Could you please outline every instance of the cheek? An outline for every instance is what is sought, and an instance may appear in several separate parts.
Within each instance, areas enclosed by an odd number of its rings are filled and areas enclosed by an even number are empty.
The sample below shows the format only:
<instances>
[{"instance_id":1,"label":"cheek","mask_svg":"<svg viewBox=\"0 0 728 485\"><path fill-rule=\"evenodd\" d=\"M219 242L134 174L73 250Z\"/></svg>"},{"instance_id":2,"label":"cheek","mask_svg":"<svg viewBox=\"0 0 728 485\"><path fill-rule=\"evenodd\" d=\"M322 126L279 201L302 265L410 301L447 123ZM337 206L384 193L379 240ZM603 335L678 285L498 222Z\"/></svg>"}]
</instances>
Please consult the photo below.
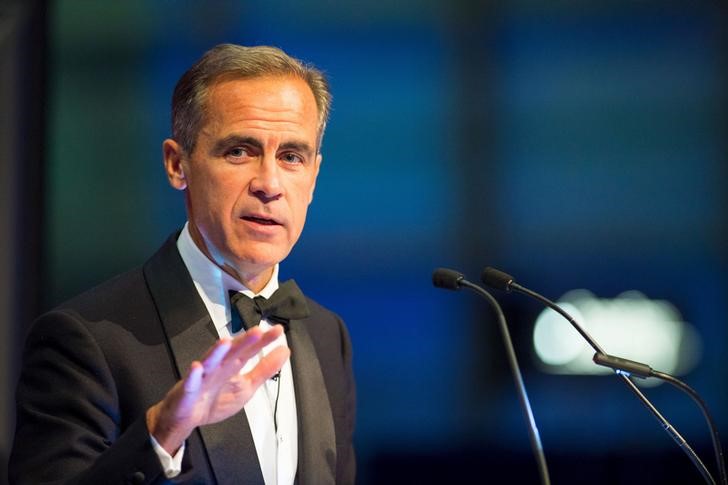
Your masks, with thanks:
<instances>
[{"instance_id":1,"label":"cheek","mask_svg":"<svg viewBox=\"0 0 728 485\"><path fill-rule=\"evenodd\" d=\"M189 189L194 211L196 212L198 217L203 217L210 221L216 221L224 223L234 211L239 192L239 185L235 184L231 177L219 177L217 178L209 177L202 180L197 180L195 185L190 184Z\"/></svg>"},{"instance_id":2,"label":"cheek","mask_svg":"<svg viewBox=\"0 0 728 485\"><path fill-rule=\"evenodd\" d=\"M222 204L222 198L214 192L209 189L202 188L204 189L197 191L198 210L204 212L208 218L216 218L220 212L220 207Z\"/></svg>"},{"instance_id":3,"label":"cheek","mask_svg":"<svg viewBox=\"0 0 728 485\"><path fill-rule=\"evenodd\" d=\"M296 191L297 199L301 205L304 211L311 203L313 201L316 179L317 178L315 174L309 174L309 177L305 181L301 181L296 187Z\"/></svg>"},{"instance_id":4,"label":"cheek","mask_svg":"<svg viewBox=\"0 0 728 485\"><path fill-rule=\"evenodd\" d=\"M297 238L301 233L303 229L306 220L307 212L310 201L307 193L305 193L296 198L295 205L292 209L293 214L295 222L295 237Z\"/></svg>"}]
</instances>

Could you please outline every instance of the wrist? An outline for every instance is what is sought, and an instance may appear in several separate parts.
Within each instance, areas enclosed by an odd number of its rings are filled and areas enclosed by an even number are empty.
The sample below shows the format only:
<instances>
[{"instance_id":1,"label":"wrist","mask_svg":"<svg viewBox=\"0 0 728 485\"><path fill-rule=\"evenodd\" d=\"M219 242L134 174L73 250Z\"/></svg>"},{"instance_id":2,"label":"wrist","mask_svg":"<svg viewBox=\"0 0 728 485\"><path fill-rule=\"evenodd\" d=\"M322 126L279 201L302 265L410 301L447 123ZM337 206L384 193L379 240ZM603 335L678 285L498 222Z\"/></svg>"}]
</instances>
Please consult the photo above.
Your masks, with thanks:
<instances>
[{"instance_id":1,"label":"wrist","mask_svg":"<svg viewBox=\"0 0 728 485\"><path fill-rule=\"evenodd\" d=\"M179 426L172 425L165 417L162 407L162 402L154 405L147 410L146 417L146 424L149 433L157 442L169 455L174 456L182 446L184 442L191 432L179 429Z\"/></svg>"}]
</instances>

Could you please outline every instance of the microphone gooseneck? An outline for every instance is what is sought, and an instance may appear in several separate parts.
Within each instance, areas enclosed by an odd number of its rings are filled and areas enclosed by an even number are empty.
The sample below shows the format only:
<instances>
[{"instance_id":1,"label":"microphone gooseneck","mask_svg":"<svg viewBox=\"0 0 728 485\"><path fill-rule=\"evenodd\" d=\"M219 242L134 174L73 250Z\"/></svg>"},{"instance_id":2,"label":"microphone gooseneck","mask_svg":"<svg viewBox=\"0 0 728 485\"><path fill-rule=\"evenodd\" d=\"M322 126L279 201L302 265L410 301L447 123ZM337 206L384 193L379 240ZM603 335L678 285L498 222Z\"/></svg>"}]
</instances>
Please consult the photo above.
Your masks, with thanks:
<instances>
[{"instance_id":1,"label":"microphone gooseneck","mask_svg":"<svg viewBox=\"0 0 728 485\"><path fill-rule=\"evenodd\" d=\"M593 360L596 364L612 368L616 373L630 375L642 378L653 377L668 383L689 395L700 409L706 421L711 433L711 438L720 478L721 484L725 485L728 481L722 447L715 423L708 409L707 405L697 392L687 384L679 379L669 374L654 370L648 365L627 359L620 358L612 355L597 353L594 354Z\"/></svg>"},{"instance_id":2,"label":"microphone gooseneck","mask_svg":"<svg viewBox=\"0 0 728 485\"><path fill-rule=\"evenodd\" d=\"M578 331L591 347L598 353L607 354L597 343L578 323L574 318L559 306L547 298L533 291L518 284L512 276L494 268L490 267L486 267L481 274L481 281L488 286L508 292L515 291L524 294L537 300L558 313L563 317L570 322L573 327Z\"/></svg>"},{"instance_id":3,"label":"microphone gooseneck","mask_svg":"<svg viewBox=\"0 0 728 485\"><path fill-rule=\"evenodd\" d=\"M451 269L443 268L437 268L432 275L433 285L439 288L454 290L458 290L463 287L472 290L487 300L496 313L497 318L506 351L508 363L515 382L520 405L528 426L530 443L537 463L540 480L543 485L550 485L550 479L542 445L537 427L526 391L507 325L504 313L496 300L489 292L477 285L472 283L465 279L463 274Z\"/></svg>"},{"instance_id":4,"label":"microphone gooseneck","mask_svg":"<svg viewBox=\"0 0 728 485\"><path fill-rule=\"evenodd\" d=\"M508 292L515 291L533 298L560 314L575 328L595 351L594 361L598 364L612 367L629 388L647 408L670 436L686 454L699 471L706 482L715 485L715 481L705 465L683 437L679 433L659 412L649 400L628 377L633 373L641 378L644 373L648 373L643 377L658 377L685 391L698 403L711 429L715 454L722 485L728 485L721 447L712 419L703 402L691 388L674 377L654 371L647 365L608 355L575 319L558 305L549 299L517 283L511 275L491 267L486 267L481 274L481 281L488 286Z\"/></svg>"}]
</instances>

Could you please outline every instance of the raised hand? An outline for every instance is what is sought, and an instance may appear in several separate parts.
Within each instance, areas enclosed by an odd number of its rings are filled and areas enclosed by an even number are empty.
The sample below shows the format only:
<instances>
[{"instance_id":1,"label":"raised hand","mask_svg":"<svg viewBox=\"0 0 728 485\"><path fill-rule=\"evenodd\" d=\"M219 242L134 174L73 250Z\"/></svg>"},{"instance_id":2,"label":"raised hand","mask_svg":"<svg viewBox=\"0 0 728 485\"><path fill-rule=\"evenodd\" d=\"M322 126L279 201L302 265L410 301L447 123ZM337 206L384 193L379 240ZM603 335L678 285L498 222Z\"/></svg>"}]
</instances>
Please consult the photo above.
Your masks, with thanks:
<instances>
[{"instance_id":1,"label":"raised hand","mask_svg":"<svg viewBox=\"0 0 728 485\"><path fill-rule=\"evenodd\" d=\"M149 432L170 455L174 454L196 427L221 421L239 412L261 385L281 368L290 355L290 350L283 346L277 347L262 358L248 373L239 373L249 359L257 355L264 347L273 342L282 334L283 329L279 324L266 331L256 326L233 339L222 339L209 349L203 358L191 364L188 374L167 393L164 399L147 410L146 422Z\"/></svg>"}]
</instances>

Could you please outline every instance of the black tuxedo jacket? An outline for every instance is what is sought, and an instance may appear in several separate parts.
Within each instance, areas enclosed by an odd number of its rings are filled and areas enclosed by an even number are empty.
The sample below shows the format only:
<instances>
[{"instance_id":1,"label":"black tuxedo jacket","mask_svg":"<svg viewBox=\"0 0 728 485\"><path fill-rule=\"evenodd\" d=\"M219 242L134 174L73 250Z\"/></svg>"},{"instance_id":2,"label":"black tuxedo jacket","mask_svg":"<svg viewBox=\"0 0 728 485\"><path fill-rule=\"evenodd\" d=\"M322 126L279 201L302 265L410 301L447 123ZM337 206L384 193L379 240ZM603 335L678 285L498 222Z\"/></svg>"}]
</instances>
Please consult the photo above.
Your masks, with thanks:
<instances>
[{"instance_id":1,"label":"black tuxedo jacket","mask_svg":"<svg viewBox=\"0 0 728 485\"><path fill-rule=\"evenodd\" d=\"M160 399L217 338L215 328L176 249L176 234L143 266L102 284L37 319L30 333L23 356L23 368L17 391L17 422L15 440L9 466L11 483L162 483L167 480L151 445L145 422L146 410ZM355 397L349 336L340 318L309 299L310 318L291 321L287 330L296 398L299 437L297 483L304 484L354 483L355 461L352 443ZM225 421L197 429L187 440L182 474L171 481L175 483L263 484L263 479L244 410Z\"/></svg>"}]
</instances>

